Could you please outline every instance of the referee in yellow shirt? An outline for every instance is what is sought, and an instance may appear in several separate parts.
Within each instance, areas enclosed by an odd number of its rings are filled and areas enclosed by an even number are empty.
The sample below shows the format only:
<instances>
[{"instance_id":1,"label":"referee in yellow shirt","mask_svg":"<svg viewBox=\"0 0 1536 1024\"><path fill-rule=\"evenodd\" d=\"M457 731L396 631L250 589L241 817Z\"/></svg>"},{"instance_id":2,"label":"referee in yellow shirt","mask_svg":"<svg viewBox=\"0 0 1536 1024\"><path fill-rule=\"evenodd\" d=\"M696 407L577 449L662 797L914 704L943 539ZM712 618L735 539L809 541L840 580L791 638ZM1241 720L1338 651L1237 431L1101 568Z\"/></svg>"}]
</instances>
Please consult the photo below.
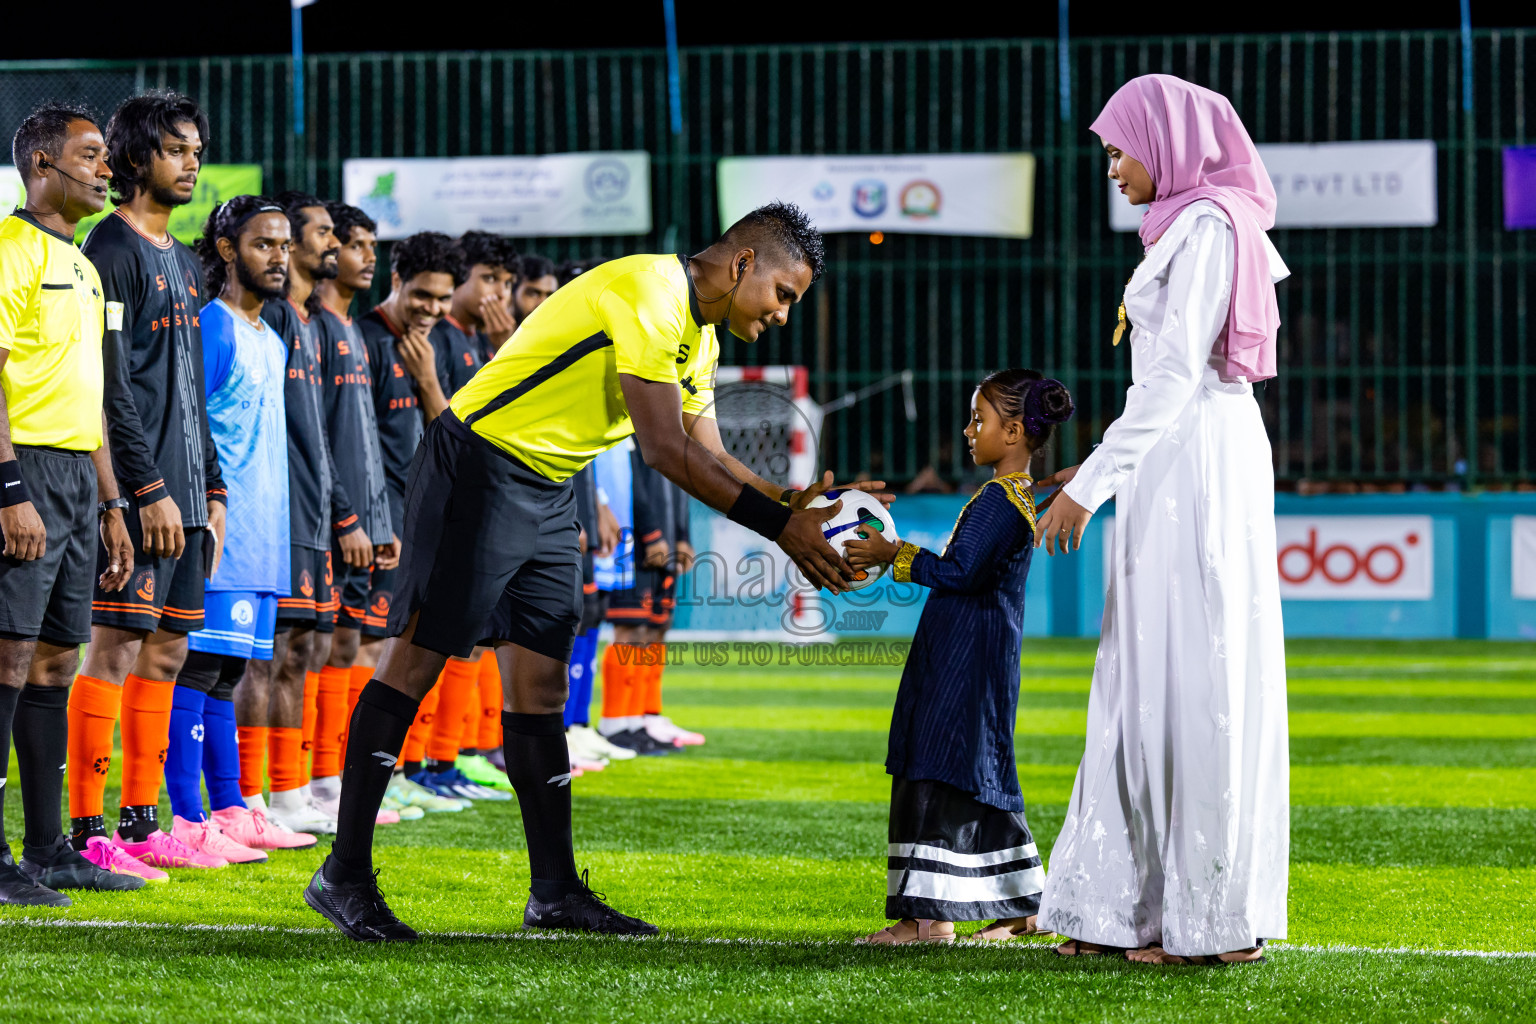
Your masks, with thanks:
<instances>
[{"instance_id":1,"label":"referee in yellow shirt","mask_svg":"<svg viewBox=\"0 0 1536 1024\"><path fill-rule=\"evenodd\" d=\"M63 767L68 755L67 700L77 666L79 645L89 640L98 522L109 559L102 586L121 590L132 573L132 550L106 449L102 408L104 300L97 271L73 242L78 221L103 209L109 177L104 139L91 113L76 107L49 104L27 117L13 137L13 160L28 192L25 206L0 221L0 600L0 795L4 794L6 763L14 731L26 824L22 861L13 858L0 822L0 904L67 907L72 901L58 889L140 889L144 878L98 866L74 851L60 831Z\"/></svg>"},{"instance_id":2,"label":"referee in yellow shirt","mask_svg":"<svg viewBox=\"0 0 1536 1024\"><path fill-rule=\"evenodd\" d=\"M569 761L563 722L570 652L581 615L581 570L572 476L600 453L634 434L648 464L705 504L778 544L814 585L840 591L853 572L825 541L821 526L837 507L806 509L805 502L825 484L796 497L760 478L725 451L713 414L713 385L720 349L716 326L750 344L769 326L781 326L824 267L823 240L799 208L778 202L751 212L701 254L632 255L591 269L546 299L428 427L410 469L401 529L402 557L388 624L393 639L352 715L333 850L304 893L306 902L354 940L411 942L417 934L393 915L379 893L371 863L372 825L408 728L448 656L465 657L480 642L495 646L504 685L504 760L520 806L533 878L523 926L640 936L656 934L656 927L610 908L577 871L572 847ZM879 491L884 483L869 482L856 487Z\"/></svg>"}]
</instances>

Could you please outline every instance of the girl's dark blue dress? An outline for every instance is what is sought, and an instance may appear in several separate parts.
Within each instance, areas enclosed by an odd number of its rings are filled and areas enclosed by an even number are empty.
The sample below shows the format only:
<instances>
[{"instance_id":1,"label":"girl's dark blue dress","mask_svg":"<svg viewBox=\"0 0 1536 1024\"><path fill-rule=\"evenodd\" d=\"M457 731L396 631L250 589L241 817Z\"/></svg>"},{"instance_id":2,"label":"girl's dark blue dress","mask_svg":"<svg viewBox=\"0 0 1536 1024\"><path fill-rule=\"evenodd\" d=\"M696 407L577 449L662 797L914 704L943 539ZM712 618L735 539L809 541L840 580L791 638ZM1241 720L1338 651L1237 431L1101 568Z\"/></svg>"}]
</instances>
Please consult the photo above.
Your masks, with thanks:
<instances>
[{"instance_id":1,"label":"girl's dark blue dress","mask_svg":"<svg viewBox=\"0 0 1536 1024\"><path fill-rule=\"evenodd\" d=\"M957 921L1030 916L1037 911L1045 873L1026 822L1015 762L1013 739L1018 698L1025 583L1032 556L1035 509L1027 474L1013 474L988 481L963 508L942 556L904 543L895 562L894 579L931 588L900 683L892 719L886 768L893 777L887 905L887 917Z\"/></svg>"}]
</instances>

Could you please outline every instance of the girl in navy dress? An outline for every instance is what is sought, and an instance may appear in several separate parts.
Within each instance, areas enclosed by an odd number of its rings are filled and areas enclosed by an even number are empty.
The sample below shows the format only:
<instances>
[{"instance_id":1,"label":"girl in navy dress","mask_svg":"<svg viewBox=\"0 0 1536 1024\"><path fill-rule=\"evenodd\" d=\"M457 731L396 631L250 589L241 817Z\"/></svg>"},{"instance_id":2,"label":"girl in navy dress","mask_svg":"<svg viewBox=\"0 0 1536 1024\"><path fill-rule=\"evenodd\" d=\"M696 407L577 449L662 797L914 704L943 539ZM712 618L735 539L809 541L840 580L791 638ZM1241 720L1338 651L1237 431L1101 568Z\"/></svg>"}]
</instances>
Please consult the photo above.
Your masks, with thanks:
<instances>
[{"instance_id":1,"label":"girl in navy dress","mask_svg":"<svg viewBox=\"0 0 1536 1024\"><path fill-rule=\"evenodd\" d=\"M874 534L847 542L847 560L856 569L880 563L894 564L894 579L931 588L898 688L885 767L892 778L886 916L898 923L860 941L878 944L954 941L954 921L994 920L972 938L1001 941L1033 933L1045 872L1026 820L1016 769L1013 738L1018 696L1025 583L1034 547L1035 507L1028 470L1033 456L1075 408L1066 387L1031 370L1007 369L986 376L972 395L970 420L964 432L976 465L992 467L994 475L964 506L942 555Z\"/></svg>"}]
</instances>

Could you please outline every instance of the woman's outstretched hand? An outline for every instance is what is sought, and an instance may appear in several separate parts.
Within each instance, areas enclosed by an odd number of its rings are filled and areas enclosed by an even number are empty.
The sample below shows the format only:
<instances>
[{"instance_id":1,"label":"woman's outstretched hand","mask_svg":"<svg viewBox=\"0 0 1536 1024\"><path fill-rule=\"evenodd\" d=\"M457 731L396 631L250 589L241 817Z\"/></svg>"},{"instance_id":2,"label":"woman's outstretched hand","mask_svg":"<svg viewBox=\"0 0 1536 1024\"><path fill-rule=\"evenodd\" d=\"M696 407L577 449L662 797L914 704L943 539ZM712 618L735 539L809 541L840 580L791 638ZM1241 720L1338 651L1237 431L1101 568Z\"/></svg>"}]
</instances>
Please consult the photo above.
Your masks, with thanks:
<instances>
[{"instance_id":1,"label":"woman's outstretched hand","mask_svg":"<svg viewBox=\"0 0 1536 1024\"><path fill-rule=\"evenodd\" d=\"M1079 466L1072 466L1036 482L1034 491L1053 486L1058 488L1038 506L1041 511L1036 523L1035 546L1045 545L1049 554L1055 556L1058 543L1062 552L1078 549L1085 529L1093 513L1064 493L1064 485L1076 476Z\"/></svg>"}]
</instances>

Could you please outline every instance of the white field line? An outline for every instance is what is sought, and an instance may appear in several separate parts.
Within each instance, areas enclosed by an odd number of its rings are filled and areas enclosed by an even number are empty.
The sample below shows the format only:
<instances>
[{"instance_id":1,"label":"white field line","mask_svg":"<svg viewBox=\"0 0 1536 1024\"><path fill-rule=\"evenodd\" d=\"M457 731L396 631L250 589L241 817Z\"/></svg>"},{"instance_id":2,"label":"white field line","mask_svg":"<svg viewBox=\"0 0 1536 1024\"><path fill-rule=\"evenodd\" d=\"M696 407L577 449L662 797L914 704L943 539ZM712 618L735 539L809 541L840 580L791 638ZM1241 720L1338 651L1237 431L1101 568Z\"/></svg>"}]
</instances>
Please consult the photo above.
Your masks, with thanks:
<instances>
[{"instance_id":1,"label":"white field line","mask_svg":"<svg viewBox=\"0 0 1536 1024\"><path fill-rule=\"evenodd\" d=\"M0 926L22 926L44 928L119 929L199 932L272 934L302 936L322 936L339 934L332 928L285 927L255 924L183 924L163 922L117 921L94 919L42 918L0 919ZM1404 947L1381 948L1339 944L1333 945L1294 944L1276 942L1273 948L1277 951L1296 951L1335 954L1407 955L1494 959L1536 959L1536 951L1447 950ZM744 938L698 938L662 936L652 941L680 945L736 945L754 947L814 948L848 946L852 940L809 940L799 941ZM525 931L509 932L478 932L448 931L423 933L423 937L493 941L579 941L590 937L582 935ZM958 944L950 948L988 948L967 944ZM1045 946L1040 941L1025 945ZM624 941L644 941L630 938Z\"/></svg>"}]
</instances>

